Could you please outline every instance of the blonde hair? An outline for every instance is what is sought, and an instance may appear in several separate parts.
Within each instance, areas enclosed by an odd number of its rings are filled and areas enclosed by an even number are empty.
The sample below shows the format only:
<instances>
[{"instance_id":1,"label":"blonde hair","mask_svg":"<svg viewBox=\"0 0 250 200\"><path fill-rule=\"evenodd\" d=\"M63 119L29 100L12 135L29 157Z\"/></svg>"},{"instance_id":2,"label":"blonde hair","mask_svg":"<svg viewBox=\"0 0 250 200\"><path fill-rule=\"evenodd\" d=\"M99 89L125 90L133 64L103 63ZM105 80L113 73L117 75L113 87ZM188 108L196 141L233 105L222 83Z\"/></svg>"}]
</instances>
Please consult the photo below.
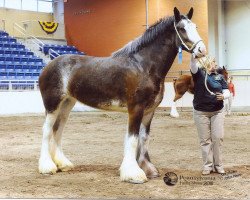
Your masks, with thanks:
<instances>
[{"instance_id":1,"label":"blonde hair","mask_svg":"<svg viewBox=\"0 0 250 200\"><path fill-rule=\"evenodd\" d=\"M198 63L197 63L199 68L207 70L211 67L212 62L213 62L216 60L208 55L205 56L200 58L198 58Z\"/></svg>"}]
</instances>

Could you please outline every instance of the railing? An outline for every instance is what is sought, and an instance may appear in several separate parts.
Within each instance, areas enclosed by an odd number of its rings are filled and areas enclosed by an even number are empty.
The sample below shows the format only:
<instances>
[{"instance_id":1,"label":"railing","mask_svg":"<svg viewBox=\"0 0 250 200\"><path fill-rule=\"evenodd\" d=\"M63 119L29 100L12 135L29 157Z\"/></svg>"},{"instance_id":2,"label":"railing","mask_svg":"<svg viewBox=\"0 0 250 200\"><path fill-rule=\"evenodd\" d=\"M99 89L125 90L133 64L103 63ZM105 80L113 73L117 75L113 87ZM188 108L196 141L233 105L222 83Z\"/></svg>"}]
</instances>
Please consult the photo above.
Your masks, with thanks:
<instances>
[{"instance_id":1,"label":"railing","mask_svg":"<svg viewBox=\"0 0 250 200\"><path fill-rule=\"evenodd\" d=\"M16 23L13 24L13 29L17 31L23 35L25 39L30 38L31 38L31 40L36 46L37 44L38 49L43 47L44 43L40 40L34 36L27 33L27 31L22 27L18 24Z\"/></svg>"},{"instance_id":2,"label":"railing","mask_svg":"<svg viewBox=\"0 0 250 200\"><path fill-rule=\"evenodd\" d=\"M52 60L56 57L60 55L61 54L59 54L54 50L50 48L48 52L49 52L49 56L50 58L53 57L53 59ZM57 56L55 56L55 55L56 55Z\"/></svg>"},{"instance_id":3,"label":"railing","mask_svg":"<svg viewBox=\"0 0 250 200\"><path fill-rule=\"evenodd\" d=\"M0 25L0 29L5 31L5 20L3 19L0 20L1 21Z\"/></svg>"},{"instance_id":4,"label":"railing","mask_svg":"<svg viewBox=\"0 0 250 200\"><path fill-rule=\"evenodd\" d=\"M0 80L0 91L26 91L24 90L31 91L38 90L38 81L36 80Z\"/></svg>"},{"instance_id":5,"label":"railing","mask_svg":"<svg viewBox=\"0 0 250 200\"><path fill-rule=\"evenodd\" d=\"M250 80L250 69L229 69L231 70L227 70L230 76L231 76L235 79L233 80ZM172 80L179 77L184 74L189 75L191 75L190 70L181 70L179 71L172 71L168 72L167 77L166 75L165 81L170 82L174 81Z\"/></svg>"}]
</instances>

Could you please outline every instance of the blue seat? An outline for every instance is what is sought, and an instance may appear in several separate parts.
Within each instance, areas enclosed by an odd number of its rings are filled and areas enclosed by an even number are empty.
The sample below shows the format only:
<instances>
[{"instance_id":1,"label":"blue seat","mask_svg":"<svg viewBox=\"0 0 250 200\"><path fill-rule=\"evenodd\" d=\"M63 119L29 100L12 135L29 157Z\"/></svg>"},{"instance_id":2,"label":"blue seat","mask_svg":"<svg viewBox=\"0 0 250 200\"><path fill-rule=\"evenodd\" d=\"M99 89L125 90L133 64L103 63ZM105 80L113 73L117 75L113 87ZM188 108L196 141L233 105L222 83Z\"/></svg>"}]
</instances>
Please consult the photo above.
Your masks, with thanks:
<instances>
[{"instance_id":1,"label":"blue seat","mask_svg":"<svg viewBox=\"0 0 250 200\"><path fill-rule=\"evenodd\" d=\"M26 72L30 72L30 66L28 65L23 65L22 70L24 71L22 72L28 73Z\"/></svg>"},{"instance_id":2,"label":"blue seat","mask_svg":"<svg viewBox=\"0 0 250 200\"><path fill-rule=\"evenodd\" d=\"M38 71L38 67L36 66L30 66L30 67L29 71L33 73L37 73Z\"/></svg>"},{"instance_id":3,"label":"blue seat","mask_svg":"<svg viewBox=\"0 0 250 200\"><path fill-rule=\"evenodd\" d=\"M19 57L14 57L13 61L21 61L21 58Z\"/></svg>"},{"instance_id":4,"label":"blue seat","mask_svg":"<svg viewBox=\"0 0 250 200\"><path fill-rule=\"evenodd\" d=\"M7 80L8 78L8 73L6 72L0 72L0 80Z\"/></svg>"},{"instance_id":5,"label":"blue seat","mask_svg":"<svg viewBox=\"0 0 250 200\"><path fill-rule=\"evenodd\" d=\"M23 69L21 64L16 65L13 67L15 67L15 71L21 73L19 72L23 72Z\"/></svg>"},{"instance_id":6,"label":"blue seat","mask_svg":"<svg viewBox=\"0 0 250 200\"><path fill-rule=\"evenodd\" d=\"M0 65L0 72L6 72L6 65Z\"/></svg>"},{"instance_id":7,"label":"blue seat","mask_svg":"<svg viewBox=\"0 0 250 200\"><path fill-rule=\"evenodd\" d=\"M6 65L6 72L14 72L15 70L15 66L12 64L8 65Z\"/></svg>"},{"instance_id":8,"label":"blue seat","mask_svg":"<svg viewBox=\"0 0 250 200\"><path fill-rule=\"evenodd\" d=\"M12 57L5 57L5 61L13 61L14 58Z\"/></svg>"},{"instance_id":9,"label":"blue seat","mask_svg":"<svg viewBox=\"0 0 250 200\"><path fill-rule=\"evenodd\" d=\"M21 60L23 62L27 62L29 59L26 57L22 57Z\"/></svg>"},{"instance_id":10,"label":"blue seat","mask_svg":"<svg viewBox=\"0 0 250 200\"><path fill-rule=\"evenodd\" d=\"M16 72L9 72L8 75L8 79L13 80L17 79L16 78Z\"/></svg>"},{"instance_id":11,"label":"blue seat","mask_svg":"<svg viewBox=\"0 0 250 200\"><path fill-rule=\"evenodd\" d=\"M26 80L30 80L33 79L33 74L31 73L25 73L25 78Z\"/></svg>"},{"instance_id":12,"label":"blue seat","mask_svg":"<svg viewBox=\"0 0 250 200\"><path fill-rule=\"evenodd\" d=\"M25 79L25 77L24 73L17 73L16 75L16 79L21 80Z\"/></svg>"},{"instance_id":13,"label":"blue seat","mask_svg":"<svg viewBox=\"0 0 250 200\"><path fill-rule=\"evenodd\" d=\"M32 75L32 79L38 80L40 74L38 73L33 73Z\"/></svg>"}]
</instances>

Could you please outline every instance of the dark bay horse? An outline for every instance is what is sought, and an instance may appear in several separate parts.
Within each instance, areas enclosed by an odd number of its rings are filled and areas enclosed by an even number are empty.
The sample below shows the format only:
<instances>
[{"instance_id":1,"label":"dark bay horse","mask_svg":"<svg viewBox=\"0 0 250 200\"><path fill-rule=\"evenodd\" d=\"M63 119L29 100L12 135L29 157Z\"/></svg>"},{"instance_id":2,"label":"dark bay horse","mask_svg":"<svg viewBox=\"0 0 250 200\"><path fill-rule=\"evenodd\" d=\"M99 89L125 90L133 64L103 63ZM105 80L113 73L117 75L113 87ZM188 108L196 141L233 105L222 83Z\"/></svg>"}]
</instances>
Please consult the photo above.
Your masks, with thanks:
<instances>
[{"instance_id":1,"label":"dark bay horse","mask_svg":"<svg viewBox=\"0 0 250 200\"><path fill-rule=\"evenodd\" d=\"M181 15L176 7L174 10L174 16L164 18L159 21L146 30L144 34L126 45L121 49L115 52L109 57L98 57L74 55L67 55L59 56L48 64L44 69L39 78L39 82L40 90L46 111L46 119L43 128L43 135L41 152L39 162L39 171L44 174L49 173L56 173L58 170L65 171L72 169L73 165L66 157L63 152L61 142L62 132L71 110L77 101L92 107L107 110L118 110L128 112L128 131L125 137L124 150L124 158L120 168L120 180L135 183L142 183L147 181L147 177L151 178L159 176L158 171L150 161L148 150L148 143L150 126L154 113L155 109L162 101L164 89L164 79L172 64L177 54L179 46L183 46L185 50L196 55L198 57L202 57L206 52L205 46L196 30L196 25L190 20L193 14L192 7L187 15Z\"/></svg>"},{"instance_id":2,"label":"dark bay horse","mask_svg":"<svg viewBox=\"0 0 250 200\"><path fill-rule=\"evenodd\" d=\"M186 92L189 92L190 94L194 94L194 84L193 80L192 75L182 75L176 79L173 80L173 85L175 93L174 99L171 106L170 116L175 118L179 117L179 114L176 108L176 101L180 99ZM223 66L222 68L218 68L216 72L224 76L224 78L227 82L228 78L228 73L225 67Z\"/></svg>"}]
</instances>

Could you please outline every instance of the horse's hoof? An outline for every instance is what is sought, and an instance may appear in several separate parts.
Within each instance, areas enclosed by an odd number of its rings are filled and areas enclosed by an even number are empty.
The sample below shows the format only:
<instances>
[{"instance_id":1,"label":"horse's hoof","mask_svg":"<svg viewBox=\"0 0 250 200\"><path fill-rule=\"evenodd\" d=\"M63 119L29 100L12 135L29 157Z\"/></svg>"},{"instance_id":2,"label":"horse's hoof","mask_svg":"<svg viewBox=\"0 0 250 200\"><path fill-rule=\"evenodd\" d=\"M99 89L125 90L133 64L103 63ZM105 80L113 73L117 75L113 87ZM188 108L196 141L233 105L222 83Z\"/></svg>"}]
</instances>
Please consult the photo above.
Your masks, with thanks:
<instances>
[{"instance_id":1,"label":"horse's hoof","mask_svg":"<svg viewBox=\"0 0 250 200\"><path fill-rule=\"evenodd\" d=\"M60 158L62 159L60 159L56 157L53 158L53 160L56 164L59 170L65 172L70 170L74 168L74 165L64 156L62 157Z\"/></svg>"},{"instance_id":2,"label":"horse's hoof","mask_svg":"<svg viewBox=\"0 0 250 200\"><path fill-rule=\"evenodd\" d=\"M174 118L179 118L179 114L177 113L170 113L170 116Z\"/></svg>"},{"instance_id":3,"label":"horse's hoof","mask_svg":"<svg viewBox=\"0 0 250 200\"><path fill-rule=\"evenodd\" d=\"M44 174L55 174L57 171L57 167L54 162L50 159L42 160L41 158L39 161L39 173Z\"/></svg>"},{"instance_id":4,"label":"horse's hoof","mask_svg":"<svg viewBox=\"0 0 250 200\"><path fill-rule=\"evenodd\" d=\"M121 181L127 182L131 183L140 184L144 183L148 181L146 175L142 169L137 166L130 165L126 166L124 166L122 165L120 169L120 175Z\"/></svg>"},{"instance_id":5,"label":"horse's hoof","mask_svg":"<svg viewBox=\"0 0 250 200\"><path fill-rule=\"evenodd\" d=\"M74 167L74 166L70 161L70 165L69 163L66 165L64 165L58 166L58 169L63 172L69 171L73 169Z\"/></svg>"},{"instance_id":6,"label":"horse's hoof","mask_svg":"<svg viewBox=\"0 0 250 200\"><path fill-rule=\"evenodd\" d=\"M147 177L150 179L156 178L161 176L160 175L158 171L154 171L156 172L147 173Z\"/></svg>"},{"instance_id":7,"label":"horse's hoof","mask_svg":"<svg viewBox=\"0 0 250 200\"><path fill-rule=\"evenodd\" d=\"M137 184L141 184L147 182L148 180L144 172L143 173L143 169L142 172L139 174L131 175L127 174L127 175L121 173L121 181L132 183Z\"/></svg>"},{"instance_id":8,"label":"horse's hoof","mask_svg":"<svg viewBox=\"0 0 250 200\"><path fill-rule=\"evenodd\" d=\"M150 179L159 177L160 175L158 170L157 169L151 162L148 161L146 162L139 163L141 164L139 165L143 170L145 173L147 177L148 178Z\"/></svg>"}]
</instances>

